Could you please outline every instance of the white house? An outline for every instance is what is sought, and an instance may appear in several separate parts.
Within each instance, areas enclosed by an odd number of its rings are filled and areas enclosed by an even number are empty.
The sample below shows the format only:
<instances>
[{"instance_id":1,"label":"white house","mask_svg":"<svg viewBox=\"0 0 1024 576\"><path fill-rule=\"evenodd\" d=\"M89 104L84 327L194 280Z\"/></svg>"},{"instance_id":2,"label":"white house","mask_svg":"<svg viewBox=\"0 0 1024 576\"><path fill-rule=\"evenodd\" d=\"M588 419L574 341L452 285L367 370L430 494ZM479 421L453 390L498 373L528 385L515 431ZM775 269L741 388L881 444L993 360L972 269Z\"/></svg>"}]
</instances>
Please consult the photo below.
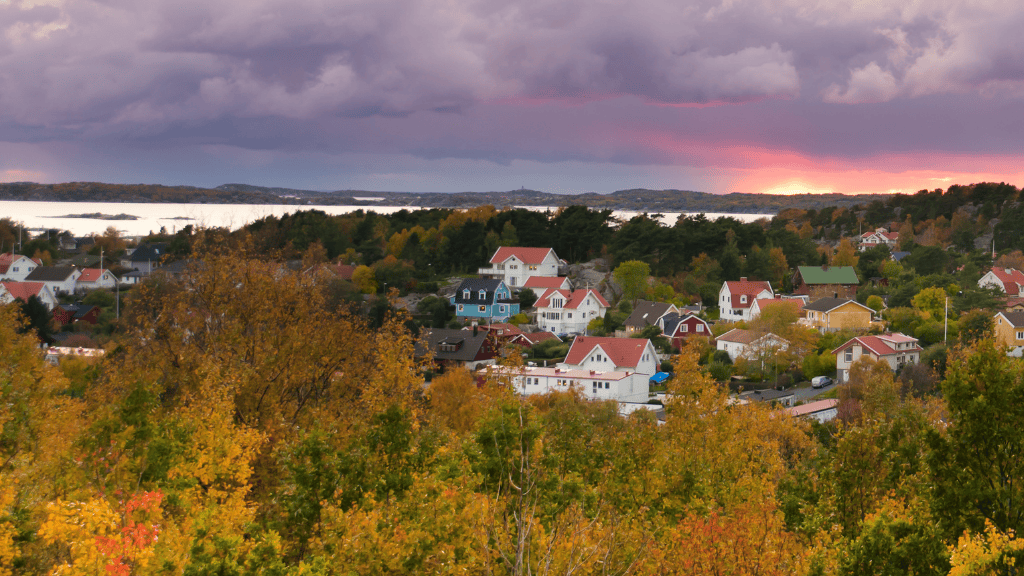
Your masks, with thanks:
<instances>
[{"instance_id":1,"label":"white house","mask_svg":"<svg viewBox=\"0 0 1024 576\"><path fill-rule=\"evenodd\" d=\"M563 363L558 366L563 368L599 372L627 372L627 377L620 381L618 392L614 392L616 400L631 402L640 401L646 402L649 390L649 380L660 368L660 359L650 339L630 338L595 337L579 336L574 341Z\"/></svg>"},{"instance_id":2,"label":"white house","mask_svg":"<svg viewBox=\"0 0 1024 576\"><path fill-rule=\"evenodd\" d=\"M1009 296L1016 296L1021 295L1024 284L1024 273L1018 270L1011 268L996 268L994 267L979 279L978 284L979 288L995 288L1003 292Z\"/></svg>"},{"instance_id":3,"label":"white house","mask_svg":"<svg viewBox=\"0 0 1024 576\"><path fill-rule=\"evenodd\" d=\"M881 245L892 247L897 245L899 238L899 232L890 232L884 228L878 228L874 231L865 233L860 236L860 243L859 250L863 251Z\"/></svg>"},{"instance_id":4,"label":"white house","mask_svg":"<svg viewBox=\"0 0 1024 576\"><path fill-rule=\"evenodd\" d=\"M59 302L50 289L43 282L24 282L6 281L0 283L0 303L6 304L19 299L26 303L31 296L36 296L49 310L53 310Z\"/></svg>"},{"instance_id":5,"label":"white house","mask_svg":"<svg viewBox=\"0 0 1024 576\"><path fill-rule=\"evenodd\" d=\"M480 268L478 274L485 278L497 278L503 280L507 286L515 290L525 286L527 279L534 276L557 277L561 262L552 248L500 247L490 259L491 266L487 268Z\"/></svg>"},{"instance_id":6,"label":"white house","mask_svg":"<svg viewBox=\"0 0 1024 576\"><path fill-rule=\"evenodd\" d=\"M742 277L739 281L725 281L720 290L719 297L720 319L724 321L740 321L752 319L751 312L751 306L756 300L774 298L774 292L769 282L765 281L748 281L746 277Z\"/></svg>"},{"instance_id":7,"label":"white house","mask_svg":"<svg viewBox=\"0 0 1024 576\"><path fill-rule=\"evenodd\" d=\"M649 387L650 377L657 372L660 362L653 344L647 339L592 337L579 336L575 340L564 362L552 367L488 368L509 379L514 389L520 394L528 395L575 389L585 397L597 400L615 400L621 402L647 402L649 398Z\"/></svg>"},{"instance_id":8,"label":"white house","mask_svg":"<svg viewBox=\"0 0 1024 576\"><path fill-rule=\"evenodd\" d=\"M115 288L117 280L113 273L106 269L90 268L81 269L81 274L77 281L77 288L81 290L93 290L101 288Z\"/></svg>"},{"instance_id":9,"label":"white house","mask_svg":"<svg viewBox=\"0 0 1024 576\"><path fill-rule=\"evenodd\" d=\"M25 256L11 253L4 253L0 255L0 279L9 280L20 282L25 280L30 273L42 263Z\"/></svg>"},{"instance_id":10,"label":"white house","mask_svg":"<svg viewBox=\"0 0 1024 576\"><path fill-rule=\"evenodd\" d=\"M573 369L556 367L535 367L505 368L490 368L510 378L514 390L523 395L545 394L551 392L565 392L575 388L584 397L597 400L614 400L622 402L646 402L648 398L649 385L646 379L637 378L635 374L622 371L600 371Z\"/></svg>"},{"instance_id":11,"label":"white house","mask_svg":"<svg viewBox=\"0 0 1024 576\"><path fill-rule=\"evenodd\" d=\"M738 329L733 329L718 337L716 341L716 349L726 351L730 359L735 362L738 358L744 358L748 360L755 360L763 357L772 350L783 351L788 348L789 342L775 334L769 333L758 336L754 331Z\"/></svg>"},{"instance_id":12,"label":"white house","mask_svg":"<svg viewBox=\"0 0 1024 576\"><path fill-rule=\"evenodd\" d=\"M65 294L73 294L77 288L77 280L82 274L80 270L72 266L38 266L24 279L28 282L44 282L54 295Z\"/></svg>"},{"instance_id":13,"label":"white house","mask_svg":"<svg viewBox=\"0 0 1024 576\"><path fill-rule=\"evenodd\" d=\"M875 336L860 336L851 339L833 351L837 358L837 380L842 383L849 380L850 367L863 357L869 357L876 360L882 359L888 362L894 372L906 365L919 363L922 349L917 339L900 333L892 333Z\"/></svg>"},{"instance_id":14,"label":"white house","mask_svg":"<svg viewBox=\"0 0 1024 576\"><path fill-rule=\"evenodd\" d=\"M538 299L534 306L537 312L537 323L542 331L547 331L557 334L585 333L589 322L596 318L603 318L609 306L608 302L594 289L583 289L572 291L560 289L548 289Z\"/></svg>"}]
</instances>

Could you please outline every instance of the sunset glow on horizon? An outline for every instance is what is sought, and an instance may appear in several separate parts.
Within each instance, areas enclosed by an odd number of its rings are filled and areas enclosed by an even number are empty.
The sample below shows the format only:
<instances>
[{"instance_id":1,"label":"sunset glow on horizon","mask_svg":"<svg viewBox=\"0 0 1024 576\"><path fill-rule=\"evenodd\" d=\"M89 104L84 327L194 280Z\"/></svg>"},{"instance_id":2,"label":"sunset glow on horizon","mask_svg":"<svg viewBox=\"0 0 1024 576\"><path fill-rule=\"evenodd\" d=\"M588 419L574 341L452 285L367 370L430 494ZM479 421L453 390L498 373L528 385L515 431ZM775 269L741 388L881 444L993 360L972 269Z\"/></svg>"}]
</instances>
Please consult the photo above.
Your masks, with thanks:
<instances>
[{"instance_id":1,"label":"sunset glow on horizon","mask_svg":"<svg viewBox=\"0 0 1024 576\"><path fill-rule=\"evenodd\" d=\"M252 5L226 0L187 3L154 0L140 5L14 0L0 4L0 81L0 180L136 182L212 186L232 182L316 190L453 191L535 189L554 193L604 192L641 187L712 192L886 194L994 180L1024 186L1024 68L1024 45L1016 41L1024 6L997 0L940 0L893 9L858 0L841 10L802 0L767 5L753 0L642 1L627 6L572 0L513 3L499 10L468 0L386 0L369 4L268 0Z\"/></svg>"}]
</instances>

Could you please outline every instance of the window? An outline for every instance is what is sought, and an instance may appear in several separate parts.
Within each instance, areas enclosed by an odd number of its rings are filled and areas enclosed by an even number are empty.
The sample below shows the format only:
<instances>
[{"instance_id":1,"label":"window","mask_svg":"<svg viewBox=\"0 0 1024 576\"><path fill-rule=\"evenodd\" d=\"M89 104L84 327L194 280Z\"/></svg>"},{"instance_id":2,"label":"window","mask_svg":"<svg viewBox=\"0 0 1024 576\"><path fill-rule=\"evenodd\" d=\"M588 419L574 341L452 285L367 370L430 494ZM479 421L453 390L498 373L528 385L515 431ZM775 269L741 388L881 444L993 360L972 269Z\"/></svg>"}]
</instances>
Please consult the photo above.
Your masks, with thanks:
<instances>
[{"instance_id":1,"label":"window","mask_svg":"<svg viewBox=\"0 0 1024 576\"><path fill-rule=\"evenodd\" d=\"M506 312L506 306L502 305L501 307L500 305L500 312L502 313Z\"/></svg>"},{"instance_id":2,"label":"window","mask_svg":"<svg viewBox=\"0 0 1024 576\"><path fill-rule=\"evenodd\" d=\"M685 333L686 332L688 332L688 325L684 324L682 325L682 329L681 331Z\"/></svg>"},{"instance_id":3,"label":"window","mask_svg":"<svg viewBox=\"0 0 1024 576\"><path fill-rule=\"evenodd\" d=\"M513 287L514 286L517 284L517 280L516 277L511 277L510 279L510 283Z\"/></svg>"},{"instance_id":4,"label":"window","mask_svg":"<svg viewBox=\"0 0 1024 576\"><path fill-rule=\"evenodd\" d=\"M704 325L702 324L697 324L696 327L696 332L700 333L704 332Z\"/></svg>"},{"instance_id":5,"label":"window","mask_svg":"<svg viewBox=\"0 0 1024 576\"><path fill-rule=\"evenodd\" d=\"M464 311L464 307L463 305L459 305L458 307L458 311L460 312Z\"/></svg>"},{"instance_id":6,"label":"window","mask_svg":"<svg viewBox=\"0 0 1024 576\"><path fill-rule=\"evenodd\" d=\"M740 302L742 303L746 303L747 301L747 296L745 295L741 295L741 299Z\"/></svg>"},{"instance_id":7,"label":"window","mask_svg":"<svg viewBox=\"0 0 1024 576\"><path fill-rule=\"evenodd\" d=\"M567 318L571 319L573 317L573 313L569 312L568 314L567 312Z\"/></svg>"},{"instance_id":8,"label":"window","mask_svg":"<svg viewBox=\"0 0 1024 576\"><path fill-rule=\"evenodd\" d=\"M486 299L486 291L484 290L480 290L479 293L479 298L482 299Z\"/></svg>"},{"instance_id":9,"label":"window","mask_svg":"<svg viewBox=\"0 0 1024 576\"><path fill-rule=\"evenodd\" d=\"M604 387L605 389L609 389L610 387L610 383L608 382L604 382Z\"/></svg>"},{"instance_id":10,"label":"window","mask_svg":"<svg viewBox=\"0 0 1024 576\"><path fill-rule=\"evenodd\" d=\"M537 266L535 265L530 265L529 268L529 270L537 270Z\"/></svg>"},{"instance_id":11,"label":"window","mask_svg":"<svg viewBox=\"0 0 1024 576\"><path fill-rule=\"evenodd\" d=\"M852 349L848 349L845 353L845 360L848 364L849 363L853 361L853 354Z\"/></svg>"},{"instance_id":12,"label":"window","mask_svg":"<svg viewBox=\"0 0 1024 576\"><path fill-rule=\"evenodd\" d=\"M484 313L486 312L487 308L485 305L481 305L480 307L479 305L479 312Z\"/></svg>"},{"instance_id":13,"label":"window","mask_svg":"<svg viewBox=\"0 0 1024 576\"><path fill-rule=\"evenodd\" d=\"M17 272L19 271L19 267L13 267L12 270L13 272Z\"/></svg>"},{"instance_id":14,"label":"window","mask_svg":"<svg viewBox=\"0 0 1024 576\"><path fill-rule=\"evenodd\" d=\"M463 291L463 298L465 299L469 299L470 297L470 292L468 289Z\"/></svg>"},{"instance_id":15,"label":"window","mask_svg":"<svg viewBox=\"0 0 1024 576\"><path fill-rule=\"evenodd\" d=\"M1016 336L1017 339L1019 340L1024 339L1024 331L1017 331Z\"/></svg>"}]
</instances>

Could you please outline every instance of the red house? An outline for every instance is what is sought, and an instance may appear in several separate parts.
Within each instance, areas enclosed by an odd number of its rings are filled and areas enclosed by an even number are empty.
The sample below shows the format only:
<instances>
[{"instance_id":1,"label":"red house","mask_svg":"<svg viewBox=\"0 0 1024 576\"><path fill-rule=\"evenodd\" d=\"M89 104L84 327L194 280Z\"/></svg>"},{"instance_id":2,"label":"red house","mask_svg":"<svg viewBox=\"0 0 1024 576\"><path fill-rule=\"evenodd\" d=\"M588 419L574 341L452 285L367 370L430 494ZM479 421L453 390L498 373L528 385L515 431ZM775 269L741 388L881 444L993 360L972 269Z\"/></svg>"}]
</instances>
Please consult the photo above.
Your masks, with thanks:
<instances>
[{"instance_id":1,"label":"red house","mask_svg":"<svg viewBox=\"0 0 1024 576\"><path fill-rule=\"evenodd\" d=\"M707 338L713 340L711 329L707 322L693 314L687 314L683 315L671 313L659 319L658 324L664 336L670 339L674 347L681 349L686 339L694 336Z\"/></svg>"}]
</instances>

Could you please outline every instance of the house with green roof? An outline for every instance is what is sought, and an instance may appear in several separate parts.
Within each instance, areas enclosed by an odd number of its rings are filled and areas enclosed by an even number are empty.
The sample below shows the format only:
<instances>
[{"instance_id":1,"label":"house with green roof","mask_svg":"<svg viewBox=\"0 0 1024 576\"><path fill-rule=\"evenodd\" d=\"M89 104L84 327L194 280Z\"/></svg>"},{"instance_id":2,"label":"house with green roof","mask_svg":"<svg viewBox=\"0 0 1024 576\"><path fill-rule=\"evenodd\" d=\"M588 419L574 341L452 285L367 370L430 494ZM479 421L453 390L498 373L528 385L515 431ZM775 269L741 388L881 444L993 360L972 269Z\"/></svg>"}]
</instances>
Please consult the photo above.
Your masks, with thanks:
<instances>
[{"instance_id":1,"label":"house with green roof","mask_svg":"<svg viewBox=\"0 0 1024 576\"><path fill-rule=\"evenodd\" d=\"M860 282L853 266L798 266L792 280L795 295L809 295L812 300L822 298L854 298Z\"/></svg>"}]
</instances>

